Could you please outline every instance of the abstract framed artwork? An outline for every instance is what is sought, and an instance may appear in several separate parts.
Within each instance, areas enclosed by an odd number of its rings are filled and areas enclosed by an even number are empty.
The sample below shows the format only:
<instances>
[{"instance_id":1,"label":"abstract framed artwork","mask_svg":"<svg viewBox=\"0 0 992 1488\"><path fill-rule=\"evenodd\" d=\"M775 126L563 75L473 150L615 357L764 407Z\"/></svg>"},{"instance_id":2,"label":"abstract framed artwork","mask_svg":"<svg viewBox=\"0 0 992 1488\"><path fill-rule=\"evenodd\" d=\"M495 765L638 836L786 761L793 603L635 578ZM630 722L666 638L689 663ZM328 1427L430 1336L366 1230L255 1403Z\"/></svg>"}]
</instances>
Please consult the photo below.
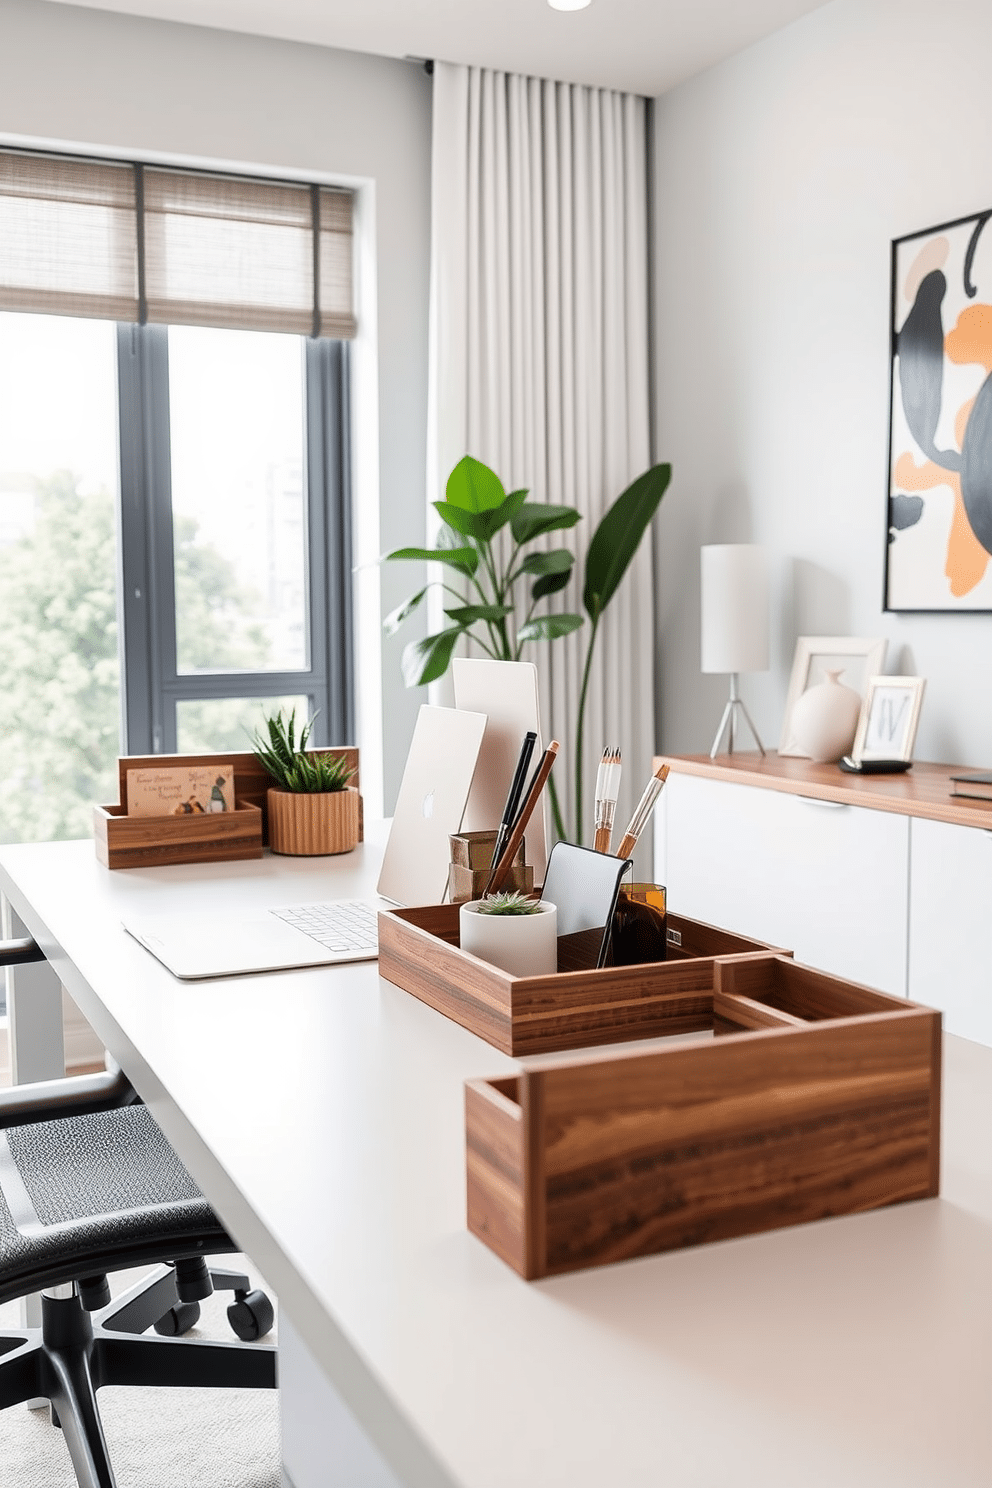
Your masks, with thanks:
<instances>
[{"instance_id":1,"label":"abstract framed artwork","mask_svg":"<svg viewBox=\"0 0 992 1488\"><path fill-rule=\"evenodd\" d=\"M893 611L992 612L992 230L990 209L892 242L890 427L884 608Z\"/></svg>"}]
</instances>

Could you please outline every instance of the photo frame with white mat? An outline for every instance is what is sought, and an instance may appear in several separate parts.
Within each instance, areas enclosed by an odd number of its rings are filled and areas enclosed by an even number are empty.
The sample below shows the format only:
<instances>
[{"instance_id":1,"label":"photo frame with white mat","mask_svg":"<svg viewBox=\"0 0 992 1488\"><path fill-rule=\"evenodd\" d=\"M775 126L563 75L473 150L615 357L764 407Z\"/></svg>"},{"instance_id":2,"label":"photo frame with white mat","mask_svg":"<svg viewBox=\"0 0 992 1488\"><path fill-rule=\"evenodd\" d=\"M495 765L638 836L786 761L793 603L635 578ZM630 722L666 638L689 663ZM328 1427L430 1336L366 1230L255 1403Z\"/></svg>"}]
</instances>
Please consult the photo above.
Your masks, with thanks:
<instances>
[{"instance_id":1,"label":"photo frame with white mat","mask_svg":"<svg viewBox=\"0 0 992 1488\"><path fill-rule=\"evenodd\" d=\"M879 676L884 665L887 643L884 638L801 636L797 640L791 676L786 701L778 753L783 756L804 758L808 755L795 738L791 721L794 708L800 697L811 688L824 682L830 672L839 672L844 685L854 690L865 701L869 679Z\"/></svg>"},{"instance_id":2,"label":"photo frame with white mat","mask_svg":"<svg viewBox=\"0 0 992 1488\"><path fill-rule=\"evenodd\" d=\"M926 680L920 677L892 676L873 676L869 681L852 752L852 758L857 765L879 760L909 762L912 758Z\"/></svg>"}]
</instances>

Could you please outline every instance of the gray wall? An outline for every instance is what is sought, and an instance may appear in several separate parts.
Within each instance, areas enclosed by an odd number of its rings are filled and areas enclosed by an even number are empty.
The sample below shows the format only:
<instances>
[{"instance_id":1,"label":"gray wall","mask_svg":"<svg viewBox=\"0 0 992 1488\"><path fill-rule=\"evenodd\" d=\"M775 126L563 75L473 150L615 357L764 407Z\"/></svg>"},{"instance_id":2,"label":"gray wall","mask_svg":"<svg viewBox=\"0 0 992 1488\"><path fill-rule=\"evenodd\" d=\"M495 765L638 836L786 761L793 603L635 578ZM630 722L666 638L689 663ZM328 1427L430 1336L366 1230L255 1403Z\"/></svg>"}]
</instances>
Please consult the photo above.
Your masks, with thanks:
<instances>
[{"instance_id":1,"label":"gray wall","mask_svg":"<svg viewBox=\"0 0 992 1488\"><path fill-rule=\"evenodd\" d=\"M709 748L727 683L699 672L699 546L711 542L758 541L771 550L775 579L772 671L741 682L766 743L776 743L797 634L885 635L889 640L889 669L928 678L917 749L918 758L992 764L991 616L897 616L882 612L888 413L889 240L992 205L992 116L988 94L988 59L992 49L992 6L978 0L837 0L657 101L655 111L657 416L659 457L673 461L674 480L660 513L658 550L659 744L683 753Z\"/></svg>"},{"instance_id":2,"label":"gray wall","mask_svg":"<svg viewBox=\"0 0 992 1488\"><path fill-rule=\"evenodd\" d=\"M0 0L0 135L85 147L216 161L286 171L342 174L374 181L377 226L380 526L381 549L423 540L425 492L427 344L430 185L430 79L415 64L28 0ZM384 644L382 668L386 807L392 806L420 697L403 689L399 668L400 641ZM411 586L410 573L384 572L381 606L388 612Z\"/></svg>"}]
</instances>

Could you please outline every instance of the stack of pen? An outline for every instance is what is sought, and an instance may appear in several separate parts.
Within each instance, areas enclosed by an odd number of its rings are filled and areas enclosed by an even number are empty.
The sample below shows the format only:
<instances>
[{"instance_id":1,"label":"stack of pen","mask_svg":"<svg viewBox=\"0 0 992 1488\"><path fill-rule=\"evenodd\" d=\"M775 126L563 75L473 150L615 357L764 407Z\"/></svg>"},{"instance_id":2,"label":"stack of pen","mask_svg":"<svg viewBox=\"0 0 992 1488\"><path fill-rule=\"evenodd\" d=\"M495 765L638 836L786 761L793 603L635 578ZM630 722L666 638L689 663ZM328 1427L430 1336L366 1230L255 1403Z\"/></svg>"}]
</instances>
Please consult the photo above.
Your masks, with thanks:
<instances>
[{"instance_id":1,"label":"stack of pen","mask_svg":"<svg viewBox=\"0 0 992 1488\"><path fill-rule=\"evenodd\" d=\"M552 740L542 755L525 793L523 788L527 769L536 741L536 734L531 732L526 735L504 810L493 855L491 872L484 896L499 891L509 872L528 823L539 801L560 747L558 741Z\"/></svg>"}]
</instances>

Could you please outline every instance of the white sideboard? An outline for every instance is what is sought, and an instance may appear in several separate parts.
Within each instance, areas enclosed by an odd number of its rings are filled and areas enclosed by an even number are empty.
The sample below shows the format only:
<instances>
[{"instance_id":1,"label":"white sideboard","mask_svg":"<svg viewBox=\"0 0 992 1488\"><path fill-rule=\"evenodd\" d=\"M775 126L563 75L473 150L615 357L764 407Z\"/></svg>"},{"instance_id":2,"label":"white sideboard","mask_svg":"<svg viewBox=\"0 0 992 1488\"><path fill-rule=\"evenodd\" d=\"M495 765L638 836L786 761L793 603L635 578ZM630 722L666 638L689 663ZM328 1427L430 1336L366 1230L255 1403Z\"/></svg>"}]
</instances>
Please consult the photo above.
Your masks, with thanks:
<instances>
[{"instance_id":1,"label":"white sideboard","mask_svg":"<svg viewBox=\"0 0 992 1488\"><path fill-rule=\"evenodd\" d=\"M943 1010L945 1030L992 1045L992 807L950 797L951 766L918 765L904 777L848 777L833 766L771 756L734 755L711 761L705 757L665 757L672 768L657 814L655 875L667 885L671 910L789 948L803 962Z\"/></svg>"},{"instance_id":2,"label":"white sideboard","mask_svg":"<svg viewBox=\"0 0 992 1488\"><path fill-rule=\"evenodd\" d=\"M908 994L911 1000L943 1009L945 1030L992 1046L992 827L976 828L916 818L911 823L911 869L909 903L909 963Z\"/></svg>"}]
</instances>

